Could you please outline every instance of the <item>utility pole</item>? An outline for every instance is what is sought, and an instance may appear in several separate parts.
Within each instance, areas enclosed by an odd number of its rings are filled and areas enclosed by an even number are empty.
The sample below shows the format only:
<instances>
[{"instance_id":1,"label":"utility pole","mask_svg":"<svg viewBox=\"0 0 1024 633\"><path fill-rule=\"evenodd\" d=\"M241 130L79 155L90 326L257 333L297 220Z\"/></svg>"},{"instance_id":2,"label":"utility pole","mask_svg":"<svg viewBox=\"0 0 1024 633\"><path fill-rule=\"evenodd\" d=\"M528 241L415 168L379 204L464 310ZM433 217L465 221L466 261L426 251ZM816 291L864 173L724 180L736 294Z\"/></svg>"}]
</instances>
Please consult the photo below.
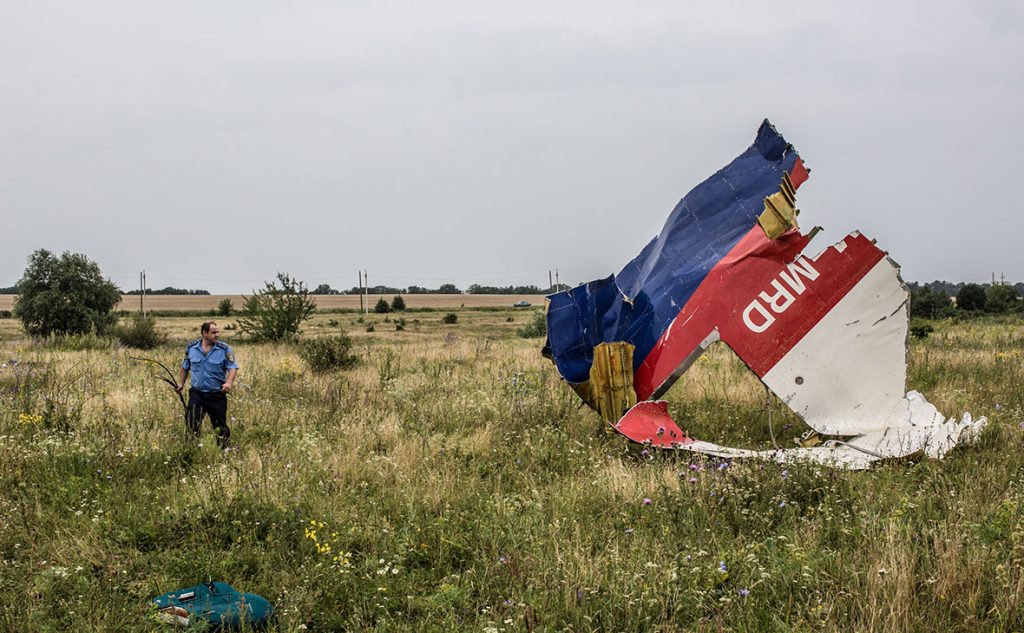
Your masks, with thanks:
<instances>
[{"instance_id":1,"label":"utility pole","mask_svg":"<svg viewBox=\"0 0 1024 633\"><path fill-rule=\"evenodd\" d=\"M365 294L364 314L368 314L369 295L368 290L368 271L364 269L363 274Z\"/></svg>"},{"instance_id":2,"label":"utility pole","mask_svg":"<svg viewBox=\"0 0 1024 633\"><path fill-rule=\"evenodd\" d=\"M140 311L144 318L146 315L145 301L146 283L146 274L144 270L140 272Z\"/></svg>"},{"instance_id":3,"label":"utility pole","mask_svg":"<svg viewBox=\"0 0 1024 633\"><path fill-rule=\"evenodd\" d=\"M557 267L555 271L555 276L556 292L560 292L560 288L559 273Z\"/></svg>"},{"instance_id":4,"label":"utility pole","mask_svg":"<svg viewBox=\"0 0 1024 633\"><path fill-rule=\"evenodd\" d=\"M549 270L549 290L554 290L554 288L552 276L552 272L553 271Z\"/></svg>"}]
</instances>

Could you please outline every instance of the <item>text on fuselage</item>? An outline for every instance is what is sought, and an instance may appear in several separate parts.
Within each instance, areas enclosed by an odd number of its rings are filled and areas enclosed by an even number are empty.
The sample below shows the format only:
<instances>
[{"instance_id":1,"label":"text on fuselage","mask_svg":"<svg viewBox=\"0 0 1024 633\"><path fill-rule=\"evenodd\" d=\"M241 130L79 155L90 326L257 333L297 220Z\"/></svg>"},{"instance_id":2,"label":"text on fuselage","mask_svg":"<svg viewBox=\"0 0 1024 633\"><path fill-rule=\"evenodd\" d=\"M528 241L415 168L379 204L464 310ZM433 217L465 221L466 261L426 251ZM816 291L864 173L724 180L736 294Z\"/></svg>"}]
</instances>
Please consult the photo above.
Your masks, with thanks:
<instances>
[{"instance_id":1,"label":"text on fuselage","mask_svg":"<svg viewBox=\"0 0 1024 633\"><path fill-rule=\"evenodd\" d=\"M754 333L764 332L775 322L777 314L781 314L791 307L807 288L803 278L810 282L818 278L819 273L806 258L801 258L787 266L771 283L771 289L760 293L744 310L742 316L744 324Z\"/></svg>"}]
</instances>

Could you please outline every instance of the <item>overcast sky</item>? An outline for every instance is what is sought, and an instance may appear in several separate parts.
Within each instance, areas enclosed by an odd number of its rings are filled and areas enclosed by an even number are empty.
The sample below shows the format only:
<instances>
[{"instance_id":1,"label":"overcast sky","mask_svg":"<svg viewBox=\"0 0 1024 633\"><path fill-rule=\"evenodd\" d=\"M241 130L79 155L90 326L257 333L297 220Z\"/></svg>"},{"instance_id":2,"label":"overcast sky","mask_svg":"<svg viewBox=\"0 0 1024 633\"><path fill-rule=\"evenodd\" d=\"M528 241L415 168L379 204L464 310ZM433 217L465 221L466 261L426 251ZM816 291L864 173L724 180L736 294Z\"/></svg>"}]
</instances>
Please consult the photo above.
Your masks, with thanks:
<instances>
[{"instance_id":1,"label":"overcast sky","mask_svg":"<svg viewBox=\"0 0 1024 633\"><path fill-rule=\"evenodd\" d=\"M1024 222L1015 188L1024 176L1020 153L1024 138L1024 11L1020 2L940 2L771 3L442 2L82 1L0 1L0 286L16 283L33 249L83 252L121 287L135 287L142 268L154 289L168 285L245 293L282 270L314 285L355 286L357 269L367 268L371 285L547 284L547 270L559 268L562 282L577 283L616 272L657 233L679 197L748 147L762 118L770 118L814 170L798 199L803 226L825 226L810 248L815 252L854 228L877 240L903 268L904 279L986 281L993 272L1024 281Z\"/></svg>"}]
</instances>

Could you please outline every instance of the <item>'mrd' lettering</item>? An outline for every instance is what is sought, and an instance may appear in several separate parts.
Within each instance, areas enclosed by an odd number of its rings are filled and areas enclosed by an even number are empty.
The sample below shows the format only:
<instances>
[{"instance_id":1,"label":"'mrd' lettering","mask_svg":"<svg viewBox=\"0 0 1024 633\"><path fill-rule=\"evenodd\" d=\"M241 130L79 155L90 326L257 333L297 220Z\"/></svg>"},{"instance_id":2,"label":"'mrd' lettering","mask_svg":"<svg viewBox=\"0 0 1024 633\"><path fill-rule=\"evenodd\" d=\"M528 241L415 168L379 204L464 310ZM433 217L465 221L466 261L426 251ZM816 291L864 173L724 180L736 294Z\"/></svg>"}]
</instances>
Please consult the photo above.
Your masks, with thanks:
<instances>
[{"instance_id":1,"label":"'mrd' lettering","mask_svg":"<svg viewBox=\"0 0 1024 633\"><path fill-rule=\"evenodd\" d=\"M809 261L802 257L779 273L778 278L772 280L770 291L763 291L744 309L742 317L745 325L753 332L760 333L768 329L776 320L776 314L780 314L787 310L806 289L805 279L809 282L818 278L819 274Z\"/></svg>"}]
</instances>

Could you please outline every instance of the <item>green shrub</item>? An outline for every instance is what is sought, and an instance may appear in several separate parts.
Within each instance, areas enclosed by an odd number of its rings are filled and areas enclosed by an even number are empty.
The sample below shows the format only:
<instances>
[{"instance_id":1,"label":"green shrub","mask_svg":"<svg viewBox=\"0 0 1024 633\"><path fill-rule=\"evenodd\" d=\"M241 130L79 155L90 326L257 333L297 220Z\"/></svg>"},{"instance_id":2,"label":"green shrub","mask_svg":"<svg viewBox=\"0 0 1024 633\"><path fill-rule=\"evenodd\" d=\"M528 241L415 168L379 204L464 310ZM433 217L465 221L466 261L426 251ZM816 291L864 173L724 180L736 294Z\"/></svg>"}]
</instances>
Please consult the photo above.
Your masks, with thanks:
<instances>
[{"instance_id":1,"label":"green shrub","mask_svg":"<svg viewBox=\"0 0 1024 633\"><path fill-rule=\"evenodd\" d=\"M538 338L546 336L547 332L546 327L546 320L544 312L538 312L533 315L533 318L517 330L517 335L522 338Z\"/></svg>"},{"instance_id":2,"label":"green shrub","mask_svg":"<svg viewBox=\"0 0 1024 633\"><path fill-rule=\"evenodd\" d=\"M929 323L921 319L911 319L909 327L910 334L916 339L926 339L930 333L934 332L934 327Z\"/></svg>"},{"instance_id":3,"label":"green shrub","mask_svg":"<svg viewBox=\"0 0 1024 633\"><path fill-rule=\"evenodd\" d=\"M455 324L458 320L458 315L454 313L447 313L441 319L442 323L447 324Z\"/></svg>"},{"instance_id":4,"label":"green shrub","mask_svg":"<svg viewBox=\"0 0 1024 633\"><path fill-rule=\"evenodd\" d=\"M392 301L391 306L392 311L405 311L406 307L404 300L401 296L395 296Z\"/></svg>"},{"instance_id":5,"label":"green shrub","mask_svg":"<svg viewBox=\"0 0 1024 633\"><path fill-rule=\"evenodd\" d=\"M232 302L230 298L225 298L218 303L217 310L218 314L225 317L230 316L234 311L234 307Z\"/></svg>"},{"instance_id":6,"label":"green shrub","mask_svg":"<svg viewBox=\"0 0 1024 633\"><path fill-rule=\"evenodd\" d=\"M144 316L135 313L126 323L119 323L114 329L113 333L116 339L124 346L140 349L152 349L166 342L167 336L156 328L156 319L151 316Z\"/></svg>"},{"instance_id":7,"label":"green shrub","mask_svg":"<svg viewBox=\"0 0 1024 633\"><path fill-rule=\"evenodd\" d=\"M352 343L351 338L344 332L334 336L305 340L300 343L298 351L299 355L309 366L314 371L325 371L339 369L348 369L358 364L358 358L351 353Z\"/></svg>"},{"instance_id":8,"label":"green shrub","mask_svg":"<svg viewBox=\"0 0 1024 633\"><path fill-rule=\"evenodd\" d=\"M381 297L376 304L374 308L374 312L383 314L390 312L391 308L388 303L387 300Z\"/></svg>"},{"instance_id":9,"label":"green shrub","mask_svg":"<svg viewBox=\"0 0 1024 633\"><path fill-rule=\"evenodd\" d=\"M404 331L406 324L406 320L403 318L398 318L395 322L395 331Z\"/></svg>"},{"instance_id":10,"label":"green shrub","mask_svg":"<svg viewBox=\"0 0 1024 633\"><path fill-rule=\"evenodd\" d=\"M238 325L242 332L259 341L277 341L290 338L299 333L300 325L311 317L316 308L316 302L309 296L309 292L304 283L292 278L288 274L277 273L277 283L267 282L263 290L245 298L242 317L238 319Z\"/></svg>"}]
</instances>

